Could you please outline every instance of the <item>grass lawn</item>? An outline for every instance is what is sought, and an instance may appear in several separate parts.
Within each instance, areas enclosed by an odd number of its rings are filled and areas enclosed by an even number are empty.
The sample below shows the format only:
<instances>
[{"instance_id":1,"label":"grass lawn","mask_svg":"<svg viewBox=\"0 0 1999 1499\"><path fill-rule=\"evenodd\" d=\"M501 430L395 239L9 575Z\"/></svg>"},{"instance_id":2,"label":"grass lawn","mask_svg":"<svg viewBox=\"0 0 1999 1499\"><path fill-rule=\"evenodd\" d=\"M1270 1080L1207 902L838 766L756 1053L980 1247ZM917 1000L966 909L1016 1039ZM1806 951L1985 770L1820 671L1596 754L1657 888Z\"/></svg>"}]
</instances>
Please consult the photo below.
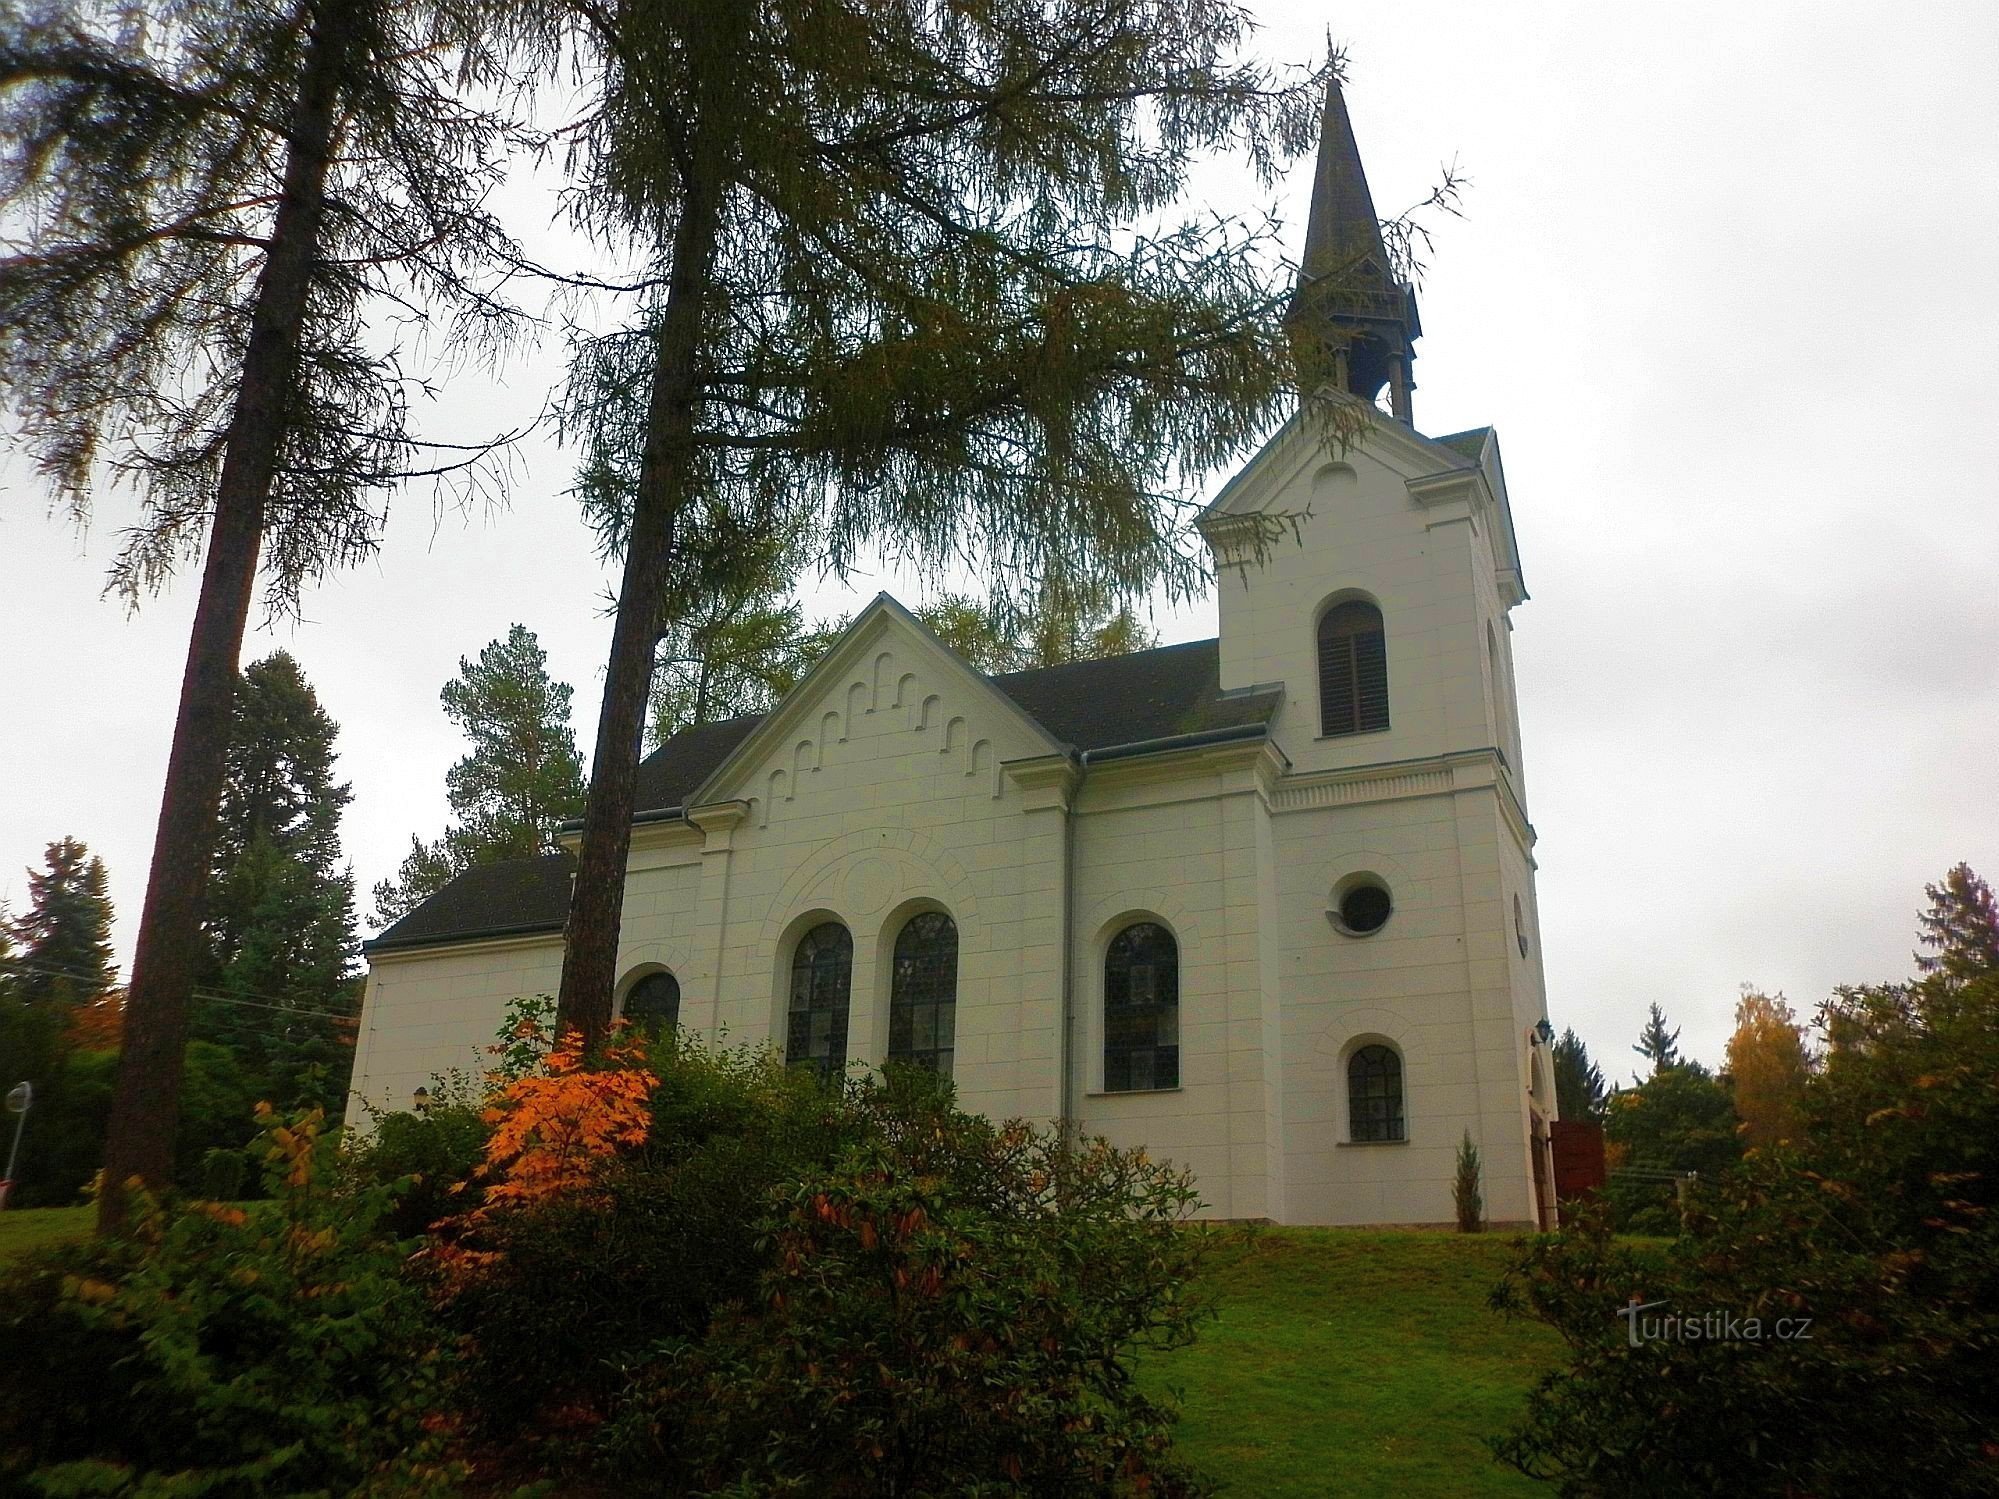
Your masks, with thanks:
<instances>
[{"instance_id":1,"label":"grass lawn","mask_svg":"<svg viewBox=\"0 0 1999 1499\"><path fill-rule=\"evenodd\" d=\"M11 1210L0 1211L0 1263L30 1249L46 1244L83 1237L89 1233L94 1219L95 1207L84 1207Z\"/></svg>"},{"instance_id":2,"label":"grass lawn","mask_svg":"<svg viewBox=\"0 0 1999 1499\"><path fill-rule=\"evenodd\" d=\"M1482 1439L1511 1425L1534 1381L1557 1360L1559 1339L1537 1324L1506 1320L1485 1308L1486 1295L1512 1255L1512 1236L1332 1229L1276 1229L1262 1232L1240 1260L1217 1269L1220 1313L1191 1348L1156 1357L1144 1372L1148 1384L1180 1390L1185 1409L1175 1442L1200 1468L1242 1496L1366 1495L1445 1496L1521 1495L1547 1491L1492 1461Z\"/></svg>"}]
</instances>

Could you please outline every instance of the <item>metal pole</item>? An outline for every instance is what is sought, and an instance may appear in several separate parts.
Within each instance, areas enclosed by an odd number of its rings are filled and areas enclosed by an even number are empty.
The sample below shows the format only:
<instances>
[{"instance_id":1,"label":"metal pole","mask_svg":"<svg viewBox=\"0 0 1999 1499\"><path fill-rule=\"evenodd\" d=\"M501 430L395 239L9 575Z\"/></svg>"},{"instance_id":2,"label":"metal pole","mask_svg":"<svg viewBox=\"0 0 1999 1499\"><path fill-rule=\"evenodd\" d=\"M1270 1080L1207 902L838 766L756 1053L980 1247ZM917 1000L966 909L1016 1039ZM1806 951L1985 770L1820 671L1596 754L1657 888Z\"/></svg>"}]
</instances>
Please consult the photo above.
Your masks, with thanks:
<instances>
[{"instance_id":1,"label":"metal pole","mask_svg":"<svg viewBox=\"0 0 1999 1499\"><path fill-rule=\"evenodd\" d=\"M7 1109L17 1114L17 1125L4 1176L0 1181L0 1208L4 1208L14 1181L14 1173L26 1117L33 1100L31 1085L25 1080L8 1093L6 1100Z\"/></svg>"}]
</instances>

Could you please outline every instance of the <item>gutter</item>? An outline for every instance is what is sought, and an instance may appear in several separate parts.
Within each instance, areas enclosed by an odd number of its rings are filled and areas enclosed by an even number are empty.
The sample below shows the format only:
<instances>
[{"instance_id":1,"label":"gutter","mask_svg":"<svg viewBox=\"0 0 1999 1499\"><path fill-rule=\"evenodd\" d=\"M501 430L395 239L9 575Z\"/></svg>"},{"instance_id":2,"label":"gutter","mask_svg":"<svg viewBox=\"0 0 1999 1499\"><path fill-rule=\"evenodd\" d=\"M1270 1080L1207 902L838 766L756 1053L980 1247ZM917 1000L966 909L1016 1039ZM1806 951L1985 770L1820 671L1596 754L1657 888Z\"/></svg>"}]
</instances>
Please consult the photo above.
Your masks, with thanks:
<instances>
[{"instance_id":1,"label":"gutter","mask_svg":"<svg viewBox=\"0 0 1999 1499\"><path fill-rule=\"evenodd\" d=\"M1268 737L1267 722L1250 722L1244 724L1149 739L1082 752L1080 760L1086 771L1090 764L1176 750L1195 748L1247 739Z\"/></svg>"},{"instance_id":2,"label":"gutter","mask_svg":"<svg viewBox=\"0 0 1999 1499\"><path fill-rule=\"evenodd\" d=\"M683 806L675 806L642 810L634 813L631 820L634 825L685 819L685 810ZM557 833L581 832L584 826L584 819L579 817L566 820L558 824Z\"/></svg>"},{"instance_id":3,"label":"gutter","mask_svg":"<svg viewBox=\"0 0 1999 1499\"><path fill-rule=\"evenodd\" d=\"M364 956L384 952L459 944L474 941L563 931L564 923L532 922L485 928L473 931L447 933L390 940L379 938L361 943L361 951Z\"/></svg>"}]
</instances>

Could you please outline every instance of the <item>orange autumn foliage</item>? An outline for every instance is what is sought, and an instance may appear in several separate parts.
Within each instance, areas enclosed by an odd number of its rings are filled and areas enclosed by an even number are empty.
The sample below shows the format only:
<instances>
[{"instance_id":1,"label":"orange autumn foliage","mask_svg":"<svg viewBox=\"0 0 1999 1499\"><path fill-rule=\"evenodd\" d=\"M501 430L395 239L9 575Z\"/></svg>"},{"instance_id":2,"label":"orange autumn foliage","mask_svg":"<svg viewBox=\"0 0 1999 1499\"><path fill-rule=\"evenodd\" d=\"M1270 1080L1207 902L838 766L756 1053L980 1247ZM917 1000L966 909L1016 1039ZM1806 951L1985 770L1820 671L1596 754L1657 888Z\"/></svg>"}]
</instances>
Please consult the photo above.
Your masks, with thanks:
<instances>
[{"instance_id":1,"label":"orange autumn foliage","mask_svg":"<svg viewBox=\"0 0 1999 1499\"><path fill-rule=\"evenodd\" d=\"M108 991L95 1001L76 1007L67 1027L67 1038L70 1045L77 1050L89 1052L116 1052L122 1044L124 997L122 988Z\"/></svg>"},{"instance_id":2,"label":"orange autumn foliage","mask_svg":"<svg viewBox=\"0 0 1999 1499\"><path fill-rule=\"evenodd\" d=\"M486 1148L487 1205L529 1206L563 1194L588 1190L599 1167L622 1151L644 1144L650 1124L649 1100L659 1081L645 1063L641 1044L614 1040L595 1065L586 1065L579 1036L571 1032L548 1055L541 1073L517 1078L496 1095L483 1117L495 1128Z\"/></svg>"}]
</instances>

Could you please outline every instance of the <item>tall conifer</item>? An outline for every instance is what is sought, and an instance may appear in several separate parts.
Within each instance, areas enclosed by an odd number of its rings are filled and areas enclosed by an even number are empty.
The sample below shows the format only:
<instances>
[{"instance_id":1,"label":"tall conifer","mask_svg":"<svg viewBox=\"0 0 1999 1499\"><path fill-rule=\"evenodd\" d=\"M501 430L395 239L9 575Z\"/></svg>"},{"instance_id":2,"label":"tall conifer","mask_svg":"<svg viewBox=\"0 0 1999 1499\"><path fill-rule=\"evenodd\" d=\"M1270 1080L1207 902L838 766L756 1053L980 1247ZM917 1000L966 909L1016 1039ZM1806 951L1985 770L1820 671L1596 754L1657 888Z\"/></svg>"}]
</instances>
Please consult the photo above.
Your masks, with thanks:
<instances>
[{"instance_id":1,"label":"tall conifer","mask_svg":"<svg viewBox=\"0 0 1999 1499\"><path fill-rule=\"evenodd\" d=\"M373 551L386 486L414 470L449 468L467 455L431 452L409 433L410 361L367 316L382 297L394 298L422 332L490 347L508 328L507 311L475 284L478 262L499 236L482 203L496 177L490 152L501 127L462 102L461 89L495 78L479 36L483 8L450 0L176 0L142 7L85 0L0 0L0 394L47 481L81 519L106 471L134 483L145 503L112 580L133 601L206 549L131 980L100 1217L107 1227L120 1220L127 1176L163 1186L170 1174L187 1013L242 641L261 564L273 608L293 607L306 580Z\"/></svg>"},{"instance_id":2,"label":"tall conifer","mask_svg":"<svg viewBox=\"0 0 1999 1499\"><path fill-rule=\"evenodd\" d=\"M202 920L204 947L193 1011L193 1034L229 1045L260 1085L287 1105L299 1102L300 1071L313 1060L337 1072L347 1057L339 1017L353 1013L359 999L352 969L356 942L352 873L340 864L339 823L352 791L335 778L337 727L293 658L282 650L244 669L239 686L216 844ZM337 1076L314 1102L337 1102L345 1080Z\"/></svg>"},{"instance_id":3,"label":"tall conifer","mask_svg":"<svg viewBox=\"0 0 1999 1499\"><path fill-rule=\"evenodd\" d=\"M571 687L549 676L546 654L533 632L516 623L506 637L489 642L475 659L460 658L458 674L439 693L445 713L463 732L471 748L447 772L447 798L455 820L440 839L428 844L417 838L394 879L379 882L373 891L376 924L386 925L429 897L464 869L499 860L528 857L552 850L558 824L581 813L585 797L582 764L570 718Z\"/></svg>"},{"instance_id":4,"label":"tall conifer","mask_svg":"<svg viewBox=\"0 0 1999 1499\"><path fill-rule=\"evenodd\" d=\"M28 871L28 910L13 923L12 936L17 949L10 959L17 998L28 1003L55 1001L79 1005L93 1002L112 986L116 979L110 936L113 911L108 892L105 865L80 841L66 836L46 846L44 869Z\"/></svg>"}]
</instances>

